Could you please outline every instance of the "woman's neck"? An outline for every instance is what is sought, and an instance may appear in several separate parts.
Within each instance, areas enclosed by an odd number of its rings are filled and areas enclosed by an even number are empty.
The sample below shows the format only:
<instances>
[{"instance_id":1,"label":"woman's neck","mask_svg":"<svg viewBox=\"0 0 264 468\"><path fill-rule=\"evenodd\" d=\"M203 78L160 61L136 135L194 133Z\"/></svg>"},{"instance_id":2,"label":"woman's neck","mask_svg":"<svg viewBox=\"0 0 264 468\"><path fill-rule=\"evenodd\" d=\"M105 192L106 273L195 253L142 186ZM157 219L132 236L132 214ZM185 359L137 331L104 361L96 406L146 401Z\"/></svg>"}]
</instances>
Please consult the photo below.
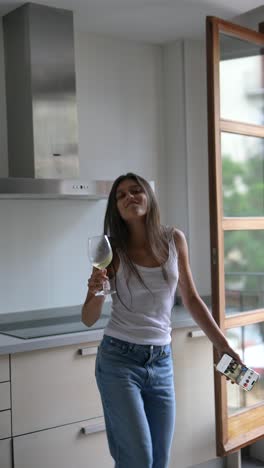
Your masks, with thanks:
<instances>
[{"instance_id":1,"label":"woman's neck","mask_svg":"<svg viewBox=\"0 0 264 468\"><path fill-rule=\"evenodd\" d=\"M145 223L137 222L135 223L130 223L128 227L129 227L129 232L130 236L129 239L129 248L135 249L136 248L147 248L148 246L148 241L146 227Z\"/></svg>"}]
</instances>

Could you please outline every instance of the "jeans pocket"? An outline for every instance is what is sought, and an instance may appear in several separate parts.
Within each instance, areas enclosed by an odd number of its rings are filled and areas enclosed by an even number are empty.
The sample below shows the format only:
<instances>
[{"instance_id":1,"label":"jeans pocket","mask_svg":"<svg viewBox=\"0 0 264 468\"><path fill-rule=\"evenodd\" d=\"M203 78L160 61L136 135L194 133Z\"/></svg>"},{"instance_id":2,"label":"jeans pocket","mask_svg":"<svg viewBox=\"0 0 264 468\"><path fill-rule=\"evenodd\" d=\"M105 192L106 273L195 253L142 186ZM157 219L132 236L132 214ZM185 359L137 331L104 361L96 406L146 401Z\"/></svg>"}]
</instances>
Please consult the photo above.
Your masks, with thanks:
<instances>
[{"instance_id":1,"label":"jeans pocket","mask_svg":"<svg viewBox=\"0 0 264 468\"><path fill-rule=\"evenodd\" d=\"M163 360L162 359L170 358L171 356L171 349L170 347L166 347L162 352L159 357L159 359Z\"/></svg>"}]
</instances>

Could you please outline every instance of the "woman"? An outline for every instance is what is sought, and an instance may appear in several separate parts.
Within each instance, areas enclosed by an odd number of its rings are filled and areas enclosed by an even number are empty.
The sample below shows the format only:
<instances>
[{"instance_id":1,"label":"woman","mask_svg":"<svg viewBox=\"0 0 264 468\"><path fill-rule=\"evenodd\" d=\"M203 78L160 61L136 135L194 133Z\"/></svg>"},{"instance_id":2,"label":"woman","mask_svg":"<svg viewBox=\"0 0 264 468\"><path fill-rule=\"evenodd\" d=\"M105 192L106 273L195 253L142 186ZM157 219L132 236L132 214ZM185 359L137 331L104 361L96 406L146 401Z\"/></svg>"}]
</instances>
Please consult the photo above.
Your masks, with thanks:
<instances>
[{"instance_id":1,"label":"woman","mask_svg":"<svg viewBox=\"0 0 264 468\"><path fill-rule=\"evenodd\" d=\"M206 306L199 296L194 284L189 264L187 244L183 233L177 229L161 227L158 205L150 185L142 177L131 173L119 177L112 186L105 215L104 232L110 236L114 254L110 269L101 271L94 268L88 283L89 290L82 311L82 321L89 327L99 319L105 297L95 295L102 287L103 282L108 276L117 293L112 295L112 312L109 322L104 331L104 336L98 350L96 365L96 378L102 401L110 452L115 461L115 468L167 468L174 427L175 405L173 370L170 345L171 337L170 315L174 303L176 288L178 283L184 306L188 308L194 319L212 342L221 357L225 352L240 362L240 358L229 345L224 335L215 322Z\"/></svg>"}]
</instances>

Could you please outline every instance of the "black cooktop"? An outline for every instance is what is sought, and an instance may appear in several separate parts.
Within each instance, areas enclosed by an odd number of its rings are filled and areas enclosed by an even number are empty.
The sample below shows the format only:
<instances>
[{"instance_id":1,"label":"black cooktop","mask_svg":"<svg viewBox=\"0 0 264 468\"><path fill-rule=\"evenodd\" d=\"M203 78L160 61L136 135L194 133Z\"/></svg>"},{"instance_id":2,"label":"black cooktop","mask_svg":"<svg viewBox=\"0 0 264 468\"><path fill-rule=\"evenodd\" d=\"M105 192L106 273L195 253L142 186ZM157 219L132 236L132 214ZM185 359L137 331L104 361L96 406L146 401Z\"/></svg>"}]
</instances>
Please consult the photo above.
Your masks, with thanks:
<instances>
[{"instance_id":1,"label":"black cooktop","mask_svg":"<svg viewBox=\"0 0 264 468\"><path fill-rule=\"evenodd\" d=\"M108 322L109 316L109 303L105 303L101 317L93 326L88 329L81 321L81 305L75 306L70 306L51 309L46 309L27 311L5 314L0 314L0 333L14 337L25 339L30 339L56 335L80 332L104 328Z\"/></svg>"}]
</instances>

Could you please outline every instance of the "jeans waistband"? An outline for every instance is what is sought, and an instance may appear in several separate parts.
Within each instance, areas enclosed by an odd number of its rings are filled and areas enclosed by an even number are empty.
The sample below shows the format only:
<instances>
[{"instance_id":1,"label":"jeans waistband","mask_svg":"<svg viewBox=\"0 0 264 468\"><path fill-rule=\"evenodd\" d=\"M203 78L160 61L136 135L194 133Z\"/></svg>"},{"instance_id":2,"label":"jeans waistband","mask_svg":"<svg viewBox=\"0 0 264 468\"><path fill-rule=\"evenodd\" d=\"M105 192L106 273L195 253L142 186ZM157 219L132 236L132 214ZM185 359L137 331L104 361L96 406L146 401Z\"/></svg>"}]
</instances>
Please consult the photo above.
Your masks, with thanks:
<instances>
[{"instance_id":1,"label":"jeans waistband","mask_svg":"<svg viewBox=\"0 0 264 468\"><path fill-rule=\"evenodd\" d=\"M125 347L131 349L136 349L149 352L150 350L159 352L160 351L165 351L165 350L170 348L170 344L161 345L143 344L137 344L130 342L129 342L106 335L103 336L103 341L106 343L115 344L121 348Z\"/></svg>"}]
</instances>

